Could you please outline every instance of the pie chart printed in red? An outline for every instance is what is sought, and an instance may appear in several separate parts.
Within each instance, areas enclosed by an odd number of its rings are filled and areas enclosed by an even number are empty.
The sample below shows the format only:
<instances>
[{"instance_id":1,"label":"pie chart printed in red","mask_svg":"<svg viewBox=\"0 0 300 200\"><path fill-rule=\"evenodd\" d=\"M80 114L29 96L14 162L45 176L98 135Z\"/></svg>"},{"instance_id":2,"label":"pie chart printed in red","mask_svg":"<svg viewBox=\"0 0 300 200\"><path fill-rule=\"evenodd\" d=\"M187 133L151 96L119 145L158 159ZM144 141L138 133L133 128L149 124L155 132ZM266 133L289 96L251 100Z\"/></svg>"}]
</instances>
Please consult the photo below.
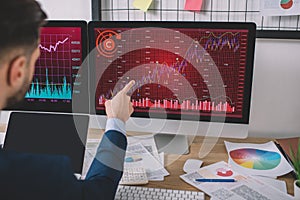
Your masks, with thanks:
<instances>
[{"instance_id":1,"label":"pie chart printed in red","mask_svg":"<svg viewBox=\"0 0 300 200\"><path fill-rule=\"evenodd\" d=\"M281 0L280 4L283 9L290 9L293 5L293 0Z\"/></svg>"},{"instance_id":2,"label":"pie chart printed in red","mask_svg":"<svg viewBox=\"0 0 300 200\"><path fill-rule=\"evenodd\" d=\"M217 170L217 175L223 177L228 177L233 175L233 171L231 169L225 168L220 168L218 169Z\"/></svg>"}]
</instances>

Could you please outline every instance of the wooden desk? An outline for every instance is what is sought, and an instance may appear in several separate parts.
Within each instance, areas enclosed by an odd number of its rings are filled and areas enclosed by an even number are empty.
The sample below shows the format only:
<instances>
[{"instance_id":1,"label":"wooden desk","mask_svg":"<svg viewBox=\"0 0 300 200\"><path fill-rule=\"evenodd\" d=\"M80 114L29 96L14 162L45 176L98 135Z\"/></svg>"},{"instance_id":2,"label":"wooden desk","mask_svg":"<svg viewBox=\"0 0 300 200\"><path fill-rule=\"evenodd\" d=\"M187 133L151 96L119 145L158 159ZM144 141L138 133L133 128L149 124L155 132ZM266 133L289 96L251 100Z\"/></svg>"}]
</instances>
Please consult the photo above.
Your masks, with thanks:
<instances>
[{"instance_id":1,"label":"wooden desk","mask_svg":"<svg viewBox=\"0 0 300 200\"><path fill-rule=\"evenodd\" d=\"M165 188L170 189L179 189L195 191L199 191L199 190L186 183L178 177L184 173L183 168L185 161L189 158L199 159L198 154L200 148L202 143L203 143L204 137L196 136L192 142L190 149L190 153L187 155L183 155L179 157L172 155L165 155L165 160L166 168L169 172L171 176L167 176L163 182L149 182L145 187ZM225 138L219 138L216 144L209 154L200 160L203 160L203 166L206 166L224 160L222 161L228 162L228 157L227 152L224 144L224 140L232 142L263 143L268 142L272 139L260 138L234 139ZM294 180L291 174L286 175L278 178L280 180L284 180L287 184L287 189L289 194L293 195L294 190L293 185ZM95 129L90 129L88 138L100 138L103 132L103 131ZM128 135L135 135L135 133L128 133ZM210 198L206 195L205 200ZM174 157L176 157L176 161L174 163ZM167 163L171 163L170 165Z\"/></svg>"},{"instance_id":2,"label":"wooden desk","mask_svg":"<svg viewBox=\"0 0 300 200\"><path fill-rule=\"evenodd\" d=\"M183 165L188 158L200 159L198 157L198 153L202 143L203 143L204 137L196 136L192 142L190 149L190 153L187 155L183 155L179 157L172 155L165 155L166 168L169 172L171 176L165 177L164 182L149 182L145 187L151 187L173 189L181 189L186 190L197 191L199 190L186 183L179 178L180 175L184 174L183 169ZM223 160L227 163L228 157L224 143L224 140L235 142L261 143L263 143L270 141L270 139L262 138L233 139L225 138L219 138L215 146L208 155L201 159L204 161L203 166L206 166ZM278 178L278 179L283 180L287 183L287 189L289 194L293 195L293 184L294 180L291 174L286 175ZM97 139L101 139L103 132L103 130L95 129L90 129L89 132L88 138ZM0 125L0 132L5 131L6 127L5 125ZM128 133L128 135L134 135L137 133ZM176 157L176 161L174 163L174 157ZM210 199L207 195L205 199Z\"/></svg>"},{"instance_id":3,"label":"wooden desk","mask_svg":"<svg viewBox=\"0 0 300 200\"><path fill-rule=\"evenodd\" d=\"M6 127L8 127L4 124L0 124L0 132L6 132Z\"/></svg>"}]
</instances>

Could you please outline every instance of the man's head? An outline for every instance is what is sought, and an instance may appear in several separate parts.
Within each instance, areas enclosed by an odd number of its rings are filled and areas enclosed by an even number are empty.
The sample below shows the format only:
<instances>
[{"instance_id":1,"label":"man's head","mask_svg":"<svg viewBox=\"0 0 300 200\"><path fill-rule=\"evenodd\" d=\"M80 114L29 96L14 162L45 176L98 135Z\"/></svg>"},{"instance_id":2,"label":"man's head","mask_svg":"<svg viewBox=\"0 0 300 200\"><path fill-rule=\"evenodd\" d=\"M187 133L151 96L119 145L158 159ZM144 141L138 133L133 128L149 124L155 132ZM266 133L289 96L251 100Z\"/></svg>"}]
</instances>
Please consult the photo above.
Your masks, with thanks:
<instances>
[{"instance_id":1,"label":"man's head","mask_svg":"<svg viewBox=\"0 0 300 200\"><path fill-rule=\"evenodd\" d=\"M43 24L46 18L46 14L42 10L39 4L34 0L0 0L0 76L0 109L4 107L12 104L22 99L30 84L34 71L34 66L40 52L38 47L39 41L40 28Z\"/></svg>"}]
</instances>

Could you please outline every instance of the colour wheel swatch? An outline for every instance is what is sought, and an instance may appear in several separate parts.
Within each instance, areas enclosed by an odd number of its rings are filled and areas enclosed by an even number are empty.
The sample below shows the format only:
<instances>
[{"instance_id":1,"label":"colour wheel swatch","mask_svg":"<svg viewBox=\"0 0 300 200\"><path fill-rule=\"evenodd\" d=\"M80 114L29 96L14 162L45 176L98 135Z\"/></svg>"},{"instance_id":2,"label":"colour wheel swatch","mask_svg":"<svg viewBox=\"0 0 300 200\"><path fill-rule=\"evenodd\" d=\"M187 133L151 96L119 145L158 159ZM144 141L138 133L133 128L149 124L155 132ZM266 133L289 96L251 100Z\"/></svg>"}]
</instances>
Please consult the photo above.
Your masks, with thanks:
<instances>
[{"instance_id":1,"label":"colour wheel swatch","mask_svg":"<svg viewBox=\"0 0 300 200\"><path fill-rule=\"evenodd\" d=\"M251 169L262 170L269 170L274 168L278 166L281 160L281 155L276 152L248 148L244 148L242 149L238 149L231 151L230 152L230 156L233 161L237 164L243 167Z\"/></svg>"}]
</instances>

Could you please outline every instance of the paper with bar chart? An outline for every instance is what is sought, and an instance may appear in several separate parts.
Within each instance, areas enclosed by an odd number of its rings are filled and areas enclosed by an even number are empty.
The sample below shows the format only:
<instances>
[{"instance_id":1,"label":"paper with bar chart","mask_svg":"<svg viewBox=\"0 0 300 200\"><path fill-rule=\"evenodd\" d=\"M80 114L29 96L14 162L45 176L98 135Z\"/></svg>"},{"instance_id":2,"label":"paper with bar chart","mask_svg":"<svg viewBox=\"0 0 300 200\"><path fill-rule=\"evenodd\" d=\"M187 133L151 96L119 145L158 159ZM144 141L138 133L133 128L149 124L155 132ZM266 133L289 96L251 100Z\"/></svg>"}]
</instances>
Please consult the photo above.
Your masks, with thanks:
<instances>
[{"instance_id":1,"label":"paper with bar chart","mask_svg":"<svg viewBox=\"0 0 300 200\"><path fill-rule=\"evenodd\" d=\"M35 65L35 71L32 83L25 97L28 102L35 102L70 103L72 99L73 91L74 78L82 62L81 32L81 28L63 27L43 27L41 31L41 38L39 46L41 54Z\"/></svg>"},{"instance_id":2,"label":"paper with bar chart","mask_svg":"<svg viewBox=\"0 0 300 200\"><path fill-rule=\"evenodd\" d=\"M222 30L224 29L210 31L205 29L172 29L174 33L168 33L163 41L170 50L155 48L162 38L162 34L156 31L151 31L151 28L136 32L132 32L130 37L125 39L125 32L129 29L123 28L113 29L96 28L95 30L98 55L96 59L96 70L100 68L104 65L109 65L103 74L97 86L95 100L97 110L104 110L104 103L114 95L132 78L136 81L136 89L133 93L132 98L132 103L135 109L135 113L159 113L192 115L211 116L211 114L236 118L242 118L243 110L246 57L248 30ZM217 86L225 90L225 94L212 96L210 93L210 88L216 88L218 80L211 69L211 65L216 65L225 84ZM192 43L187 43L182 37L182 33L192 39ZM191 96L186 86L190 86L195 93L195 96ZM107 57L105 62L97 60L100 57ZM114 60L110 59L116 54L121 56ZM196 63L199 67L197 70L190 62ZM123 83L117 86L117 82ZM127 49L134 49L128 52ZM184 80L179 78L184 76Z\"/></svg>"},{"instance_id":3,"label":"paper with bar chart","mask_svg":"<svg viewBox=\"0 0 300 200\"><path fill-rule=\"evenodd\" d=\"M228 163L236 170L240 172L245 174L256 175L271 176L269 177L280 176L286 174L293 170L292 168L281 153L276 146L273 141L263 144L254 144L236 143L226 142L225 140L225 144L229 157Z\"/></svg>"}]
</instances>

